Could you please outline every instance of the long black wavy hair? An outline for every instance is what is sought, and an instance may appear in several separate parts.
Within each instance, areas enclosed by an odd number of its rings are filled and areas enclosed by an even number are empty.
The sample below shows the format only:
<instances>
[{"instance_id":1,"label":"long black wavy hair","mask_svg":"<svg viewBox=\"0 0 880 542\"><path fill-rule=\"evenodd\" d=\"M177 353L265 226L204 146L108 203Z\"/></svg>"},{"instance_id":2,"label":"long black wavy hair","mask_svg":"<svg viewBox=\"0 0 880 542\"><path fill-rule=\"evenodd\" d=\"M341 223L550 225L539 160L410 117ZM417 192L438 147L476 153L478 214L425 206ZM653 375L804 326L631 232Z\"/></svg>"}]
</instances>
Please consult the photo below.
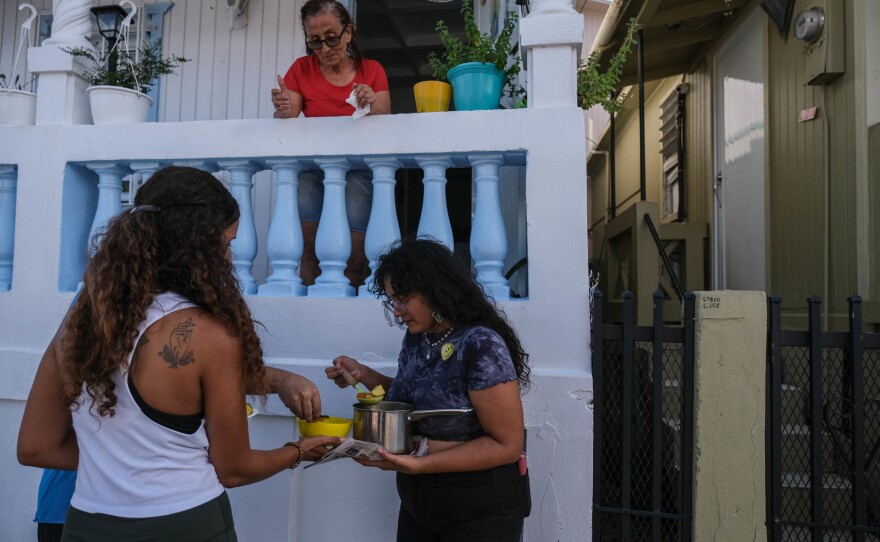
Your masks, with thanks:
<instances>
[{"instance_id":1,"label":"long black wavy hair","mask_svg":"<svg viewBox=\"0 0 880 542\"><path fill-rule=\"evenodd\" d=\"M354 60L356 67L360 67L361 61L363 57L358 42L358 35L356 26L349 13L345 7L339 2L335 0L310 0L305 3L301 9L301 20L304 32L307 33L305 27L307 19L319 15L327 13L335 15L345 30L346 25L351 30L351 39L348 45L348 54ZM316 52L307 47L307 51L308 55L315 55Z\"/></svg>"},{"instance_id":2,"label":"long black wavy hair","mask_svg":"<svg viewBox=\"0 0 880 542\"><path fill-rule=\"evenodd\" d=\"M469 267L443 244L430 239L406 239L396 243L380 258L368 290L379 298L387 298L385 283L389 282L396 295L403 297L416 293L422 295L430 308L438 312L457 326L483 326L494 330L502 337L510 353L521 389L526 390L530 384L528 360L529 355L525 352L515 331L507 321L503 312L486 294Z\"/></svg>"}]
</instances>

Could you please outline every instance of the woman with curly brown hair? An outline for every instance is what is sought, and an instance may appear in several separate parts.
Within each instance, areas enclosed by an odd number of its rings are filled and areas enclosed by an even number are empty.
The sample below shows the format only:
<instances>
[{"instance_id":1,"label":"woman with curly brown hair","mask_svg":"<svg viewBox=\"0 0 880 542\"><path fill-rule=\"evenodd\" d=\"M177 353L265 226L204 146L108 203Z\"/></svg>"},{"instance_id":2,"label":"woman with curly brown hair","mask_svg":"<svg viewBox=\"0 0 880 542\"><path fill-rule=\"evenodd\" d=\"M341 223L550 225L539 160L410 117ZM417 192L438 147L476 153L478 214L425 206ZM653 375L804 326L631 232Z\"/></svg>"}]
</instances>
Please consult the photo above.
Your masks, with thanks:
<instances>
[{"instance_id":1,"label":"woman with curly brown hair","mask_svg":"<svg viewBox=\"0 0 880 542\"><path fill-rule=\"evenodd\" d=\"M245 393L267 394L278 381L278 373L264 368L261 348L252 317L235 277L229 248L238 228L239 208L229 192L212 175L192 168L170 167L159 171L138 191L133 208L111 219L86 271L82 291L42 359L24 412L17 452L22 464L79 471L62 540L236 540L230 507L224 488L251 484L299 464L302 459L315 460L340 439L328 437L307 438L270 451L251 450L245 411Z\"/></svg>"}]
</instances>

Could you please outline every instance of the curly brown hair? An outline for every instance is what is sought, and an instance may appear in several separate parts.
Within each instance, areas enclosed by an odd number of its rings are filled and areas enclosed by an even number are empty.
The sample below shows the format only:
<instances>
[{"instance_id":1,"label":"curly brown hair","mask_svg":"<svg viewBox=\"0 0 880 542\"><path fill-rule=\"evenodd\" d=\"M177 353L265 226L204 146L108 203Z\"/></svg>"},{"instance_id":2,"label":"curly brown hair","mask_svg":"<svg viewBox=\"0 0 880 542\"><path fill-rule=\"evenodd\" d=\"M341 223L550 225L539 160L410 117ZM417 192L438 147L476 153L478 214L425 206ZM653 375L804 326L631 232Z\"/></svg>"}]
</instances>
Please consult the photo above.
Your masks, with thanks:
<instances>
[{"instance_id":1,"label":"curly brown hair","mask_svg":"<svg viewBox=\"0 0 880 542\"><path fill-rule=\"evenodd\" d=\"M129 353L133 350L139 324L145 319L147 309L156 294L166 291L176 292L225 325L231 335L241 339L243 354L242 364L247 392L262 395L268 394L262 349L249 308L241 293L222 233L239 219L239 206L226 188L209 173L189 167L168 167L156 172L137 192L133 208L114 217L93 241L93 256L85 272L83 288L66 322L62 343L65 370L74 385L67 397L68 404L73 406L84 387L100 416L113 416L117 398L112 376L119 367L126 365Z\"/></svg>"}]
</instances>

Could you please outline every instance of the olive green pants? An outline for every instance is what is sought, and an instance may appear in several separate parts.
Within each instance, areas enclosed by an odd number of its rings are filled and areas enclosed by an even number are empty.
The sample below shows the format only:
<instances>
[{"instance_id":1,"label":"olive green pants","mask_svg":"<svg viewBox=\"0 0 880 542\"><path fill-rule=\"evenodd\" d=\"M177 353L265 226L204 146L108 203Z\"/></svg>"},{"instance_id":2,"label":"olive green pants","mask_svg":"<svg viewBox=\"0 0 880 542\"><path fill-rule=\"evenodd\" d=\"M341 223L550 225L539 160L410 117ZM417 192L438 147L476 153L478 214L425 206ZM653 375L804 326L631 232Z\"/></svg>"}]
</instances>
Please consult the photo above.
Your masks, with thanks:
<instances>
[{"instance_id":1,"label":"olive green pants","mask_svg":"<svg viewBox=\"0 0 880 542\"><path fill-rule=\"evenodd\" d=\"M237 542L228 495L224 492L220 496L194 508L165 516L142 518L126 518L103 514L91 514L70 507L65 521L62 542L158 542Z\"/></svg>"}]
</instances>

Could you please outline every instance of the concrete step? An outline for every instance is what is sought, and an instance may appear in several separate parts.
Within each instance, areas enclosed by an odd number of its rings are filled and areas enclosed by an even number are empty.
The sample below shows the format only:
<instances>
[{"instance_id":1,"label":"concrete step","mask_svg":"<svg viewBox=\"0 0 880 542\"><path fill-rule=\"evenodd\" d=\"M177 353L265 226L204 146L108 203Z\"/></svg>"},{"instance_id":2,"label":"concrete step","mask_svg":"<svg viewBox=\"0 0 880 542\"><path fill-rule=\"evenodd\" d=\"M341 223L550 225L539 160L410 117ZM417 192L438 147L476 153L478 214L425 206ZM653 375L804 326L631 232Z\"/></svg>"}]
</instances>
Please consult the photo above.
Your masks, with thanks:
<instances>
[{"instance_id":1,"label":"concrete step","mask_svg":"<svg viewBox=\"0 0 880 542\"><path fill-rule=\"evenodd\" d=\"M811 482L809 474L802 472L784 472L782 479L782 501L783 505L782 516L786 521L799 522L810 522ZM835 474L825 473L823 483L824 492L823 509L823 522L833 524L848 525L852 523L852 486L850 481Z\"/></svg>"},{"instance_id":2,"label":"concrete step","mask_svg":"<svg viewBox=\"0 0 880 542\"><path fill-rule=\"evenodd\" d=\"M809 472L811 468L811 454L810 431L809 426L801 424L784 424L782 428L782 472ZM823 467L827 472L833 463L833 455L834 451L832 435L823 432Z\"/></svg>"},{"instance_id":3,"label":"concrete step","mask_svg":"<svg viewBox=\"0 0 880 542\"><path fill-rule=\"evenodd\" d=\"M809 528L797 526L790 526L786 525L781 527L782 537L782 542L807 542L811 541L811 532ZM822 537L823 542L852 542L854 539L852 532L843 530L833 530L826 529ZM866 534L864 538L865 542L880 542L880 537L874 534Z\"/></svg>"}]
</instances>

